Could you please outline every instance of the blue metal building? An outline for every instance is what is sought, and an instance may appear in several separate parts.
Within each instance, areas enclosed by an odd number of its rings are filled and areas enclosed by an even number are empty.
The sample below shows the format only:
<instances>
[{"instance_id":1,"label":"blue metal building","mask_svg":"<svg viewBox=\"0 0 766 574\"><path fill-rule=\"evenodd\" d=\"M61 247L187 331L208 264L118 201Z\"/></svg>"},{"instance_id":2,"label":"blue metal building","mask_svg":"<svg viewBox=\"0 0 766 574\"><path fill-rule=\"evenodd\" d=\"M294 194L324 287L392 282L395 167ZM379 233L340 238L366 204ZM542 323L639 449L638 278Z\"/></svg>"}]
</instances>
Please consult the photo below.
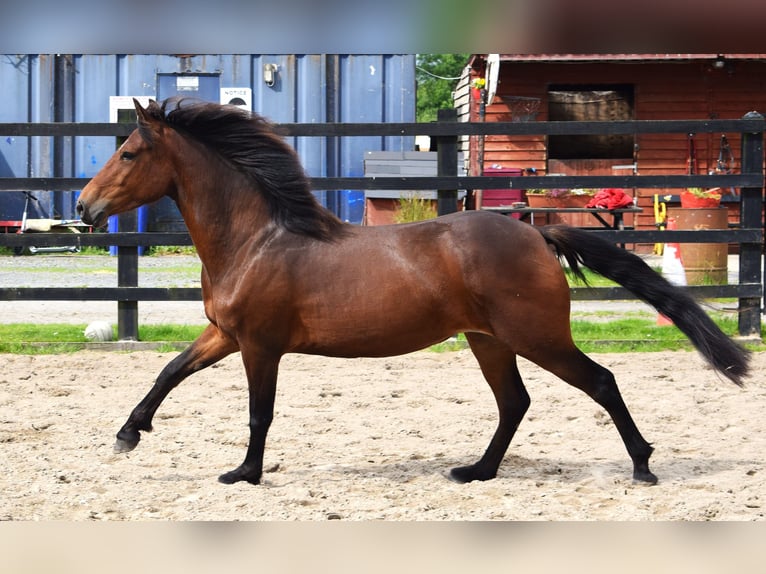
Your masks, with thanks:
<instances>
[{"instance_id":1,"label":"blue metal building","mask_svg":"<svg viewBox=\"0 0 766 574\"><path fill-rule=\"evenodd\" d=\"M160 100L179 94L206 100L240 104L278 123L373 122L415 122L415 55L259 55L0 55L0 122L91 122L132 121L131 97L146 97ZM93 177L114 151L117 143L110 137L7 137L0 133L0 177ZM308 175L316 177L363 177L365 151L406 151L414 149L414 137L293 138L290 142L297 149ZM360 223L363 215L363 191L316 191L320 201L346 221ZM77 191L67 192L39 192L39 213L29 216L73 218ZM174 205L158 203L150 209L147 225L148 230L171 230L181 221ZM19 219L23 206L23 193L0 193L0 219Z\"/></svg>"}]
</instances>

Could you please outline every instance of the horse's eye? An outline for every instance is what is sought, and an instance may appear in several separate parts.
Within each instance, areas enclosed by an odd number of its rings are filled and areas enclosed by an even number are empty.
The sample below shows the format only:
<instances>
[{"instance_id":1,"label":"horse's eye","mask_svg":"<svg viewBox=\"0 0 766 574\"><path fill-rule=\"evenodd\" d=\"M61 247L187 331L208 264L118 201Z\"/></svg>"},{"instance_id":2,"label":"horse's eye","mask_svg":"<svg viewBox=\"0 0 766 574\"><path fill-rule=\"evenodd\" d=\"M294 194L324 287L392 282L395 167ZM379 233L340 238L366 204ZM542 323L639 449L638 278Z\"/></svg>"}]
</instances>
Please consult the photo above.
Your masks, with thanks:
<instances>
[{"instance_id":1,"label":"horse's eye","mask_svg":"<svg viewBox=\"0 0 766 574\"><path fill-rule=\"evenodd\" d=\"M127 151L123 151L120 156L121 160L128 161L133 160L136 156L135 154Z\"/></svg>"}]
</instances>

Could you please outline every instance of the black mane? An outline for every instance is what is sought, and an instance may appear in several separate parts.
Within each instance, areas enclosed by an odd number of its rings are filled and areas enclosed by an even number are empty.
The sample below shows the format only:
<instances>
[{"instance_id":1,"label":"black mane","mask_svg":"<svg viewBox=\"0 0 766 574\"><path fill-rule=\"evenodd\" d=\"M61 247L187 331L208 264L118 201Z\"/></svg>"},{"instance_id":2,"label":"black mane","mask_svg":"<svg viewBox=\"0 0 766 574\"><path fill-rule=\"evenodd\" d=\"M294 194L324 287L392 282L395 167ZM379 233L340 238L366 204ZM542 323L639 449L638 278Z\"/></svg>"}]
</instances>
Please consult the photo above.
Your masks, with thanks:
<instances>
[{"instance_id":1,"label":"black mane","mask_svg":"<svg viewBox=\"0 0 766 574\"><path fill-rule=\"evenodd\" d=\"M252 178L266 201L272 218L278 225L293 233L306 235L325 241L333 239L344 226L336 216L319 204L310 189L309 181L294 149L285 142L269 121L259 115L234 107L202 102L189 103L172 98L162 102L161 108L164 121L176 130L187 134L215 150L236 169Z\"/></svg>"}]
</instances>

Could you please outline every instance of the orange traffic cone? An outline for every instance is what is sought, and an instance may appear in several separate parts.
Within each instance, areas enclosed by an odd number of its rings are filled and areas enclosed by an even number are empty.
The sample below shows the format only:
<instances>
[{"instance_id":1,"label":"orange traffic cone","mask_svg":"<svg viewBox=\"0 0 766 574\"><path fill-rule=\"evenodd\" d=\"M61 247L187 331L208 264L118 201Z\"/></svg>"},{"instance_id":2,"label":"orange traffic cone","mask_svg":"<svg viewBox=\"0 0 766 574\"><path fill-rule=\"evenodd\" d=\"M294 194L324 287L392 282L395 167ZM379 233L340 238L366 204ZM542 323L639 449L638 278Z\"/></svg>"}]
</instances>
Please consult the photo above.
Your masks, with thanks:
<instances>
[{"instance_id":1,"label":"orange traffic cone","mask_svg":"<svg viewBox=\"0 0 766 574\"><path fill-rule=\"evenodd\" d=\"M686 276L681 257L680 250L680 245L677 243L664 243L662 266L662 275L671 283L678 286L687 286ZM657 320L657 325L673 325L672 321L664 315L659 314ZM666 230L677 230L675 218L669 217L667 220Z\"/></svg>"}]
</instances>

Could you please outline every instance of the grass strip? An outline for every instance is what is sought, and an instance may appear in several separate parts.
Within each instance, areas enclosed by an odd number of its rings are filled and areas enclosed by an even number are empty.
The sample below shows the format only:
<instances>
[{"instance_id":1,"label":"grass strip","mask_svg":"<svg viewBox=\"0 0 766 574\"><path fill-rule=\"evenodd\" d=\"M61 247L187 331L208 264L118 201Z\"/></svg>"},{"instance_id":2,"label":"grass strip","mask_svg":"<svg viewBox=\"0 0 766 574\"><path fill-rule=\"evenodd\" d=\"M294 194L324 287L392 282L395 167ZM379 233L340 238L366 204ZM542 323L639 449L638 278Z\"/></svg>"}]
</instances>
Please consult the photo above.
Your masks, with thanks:
<instances>
[{"instance_id":1,"label":"grass strip","mask_svg":"<svg viewBox=\"0 0 766 574\"><path fill-rule=\"evenodd\" d=\"M70 324L37 324L18 323L14 324L0 324L0 353L27 354L54 354L72 352L83 349L89 341L84 334L86 325ZM140 325L139 330L139 338L140 342L169 343L168 348L174 349L178 347L177 343L194 341L203 332L204 326L192 325ZM117 339L117 329L113 326L113 339Z\"/></svg>"},{"instance_id":2,"label":"grass strip","mask_svg":"<svg viewBox=\"0 0 766 574\"><path fill-rule=\"evenodd\" d=\"M591 321L574 319L571 323L573 337L578 347L586 353L596 352L603 353L648 352L670 350L693 349L687 339L675 326L656 325L656 320L644 318L619 318L621 319ZM31 354L54 354L72 352L86 348L109 348L109 344L87 346L89 342L84 335L85 325L57 324L0 324L0 353ZM201 325L160 324L162 325L139 325L139 341L143 343L156 343L151 348L163 351L175 351L185 343L195 340L205 328ZM446 352L468 347L465 335L461 334L430 348L434 352ZM738 327L736 317L725 315L713 317L717 324L729 336L736 337ZM743 345L753 351L766 351L766 345L758 341L747 341ZM125 346L119 347L115 344L114 349L124 350ZM761 341L766 336L762 328ZM118 335L114 327L114 339Z\"/></svg>"}]
</instances>

